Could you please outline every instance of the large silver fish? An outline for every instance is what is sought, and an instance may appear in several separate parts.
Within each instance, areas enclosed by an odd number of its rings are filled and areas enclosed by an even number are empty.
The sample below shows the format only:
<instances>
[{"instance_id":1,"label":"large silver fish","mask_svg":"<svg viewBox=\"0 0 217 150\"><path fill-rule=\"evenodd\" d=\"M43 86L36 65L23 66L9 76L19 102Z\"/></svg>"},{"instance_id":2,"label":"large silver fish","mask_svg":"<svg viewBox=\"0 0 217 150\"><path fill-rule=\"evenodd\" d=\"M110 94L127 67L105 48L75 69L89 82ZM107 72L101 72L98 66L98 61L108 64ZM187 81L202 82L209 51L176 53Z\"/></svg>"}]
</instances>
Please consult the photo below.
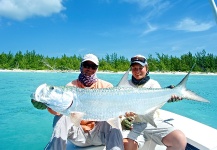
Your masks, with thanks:
<instances>
[{"instance_id":1,"label":"large silver fish","mask_svg":"<svg viewBox=\"0 0 217 150\"><path fill-rule=\"evenodd\" d=\"M129 71L125 73L125 74L120 82L118 87L103 89L85 89L73 87L59 86L53 86L45 84L40 85L32 96L32 99L45 104L49 107L58 112L62 114L70 116L73 123L79 125L81 119L89 120L104 121L108 121L112 125L118 127L112 123L111 118L116 118L120 115L122 115L126 112L135 112L138 116L137 120L141 121L148 122L154 126L156 126L153 120L153 116L155 111L156 110L164 105L171 97L171 95L176 95L186 99L194 100L204 102L209 102L209 101L186 89L186 83L190 72L185 76L179 84L172 89L166 88L157 89L137 88L124 87L127 82L127 79Z\"/></svg>"}]
</instances>

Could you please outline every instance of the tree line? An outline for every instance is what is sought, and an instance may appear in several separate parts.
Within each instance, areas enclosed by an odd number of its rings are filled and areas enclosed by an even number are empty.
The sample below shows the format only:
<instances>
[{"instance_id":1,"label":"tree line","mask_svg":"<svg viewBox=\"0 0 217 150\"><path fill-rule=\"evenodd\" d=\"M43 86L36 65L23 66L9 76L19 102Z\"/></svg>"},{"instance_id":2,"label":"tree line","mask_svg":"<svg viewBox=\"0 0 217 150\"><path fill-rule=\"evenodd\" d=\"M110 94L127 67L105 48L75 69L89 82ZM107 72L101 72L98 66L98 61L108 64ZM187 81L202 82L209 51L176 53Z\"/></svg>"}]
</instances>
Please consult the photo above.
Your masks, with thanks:
<instances>
[{"instance_id":1,"label":"tree line","mask_svg":"<svg viewBox=\"0 0 217 150\"><path fill-rule=\"evenodd\" d=\"M29 51L27 50L24 54L20 50L15 54L10 53L12 52L6 53L2 52L0 55L0 69L8 69L13 70L11 69L34 70L57 70L64 71L79 70L81 61L83 57L79 55L67 56L65 54L60 57L52 57L44 56L35 52L35 50ZM208 53L204 50L201 51L194 54L190 52L184 54L179 57L166 54L156 53L156 57L150 54L146 57L148 62L150 72L151 71L159 71L163 72L170 71L189 71L195 62L197 64L192 71L205 72L217 72L217 57L212 54ZM110 54L106 54L105 58L99 58L100 65L99 70L104 71L113 71L115 72L120 71L124 71L128 70L130 64L130 60L123 56L119 56L115 53Z\"/></svg>"}]
</instances>

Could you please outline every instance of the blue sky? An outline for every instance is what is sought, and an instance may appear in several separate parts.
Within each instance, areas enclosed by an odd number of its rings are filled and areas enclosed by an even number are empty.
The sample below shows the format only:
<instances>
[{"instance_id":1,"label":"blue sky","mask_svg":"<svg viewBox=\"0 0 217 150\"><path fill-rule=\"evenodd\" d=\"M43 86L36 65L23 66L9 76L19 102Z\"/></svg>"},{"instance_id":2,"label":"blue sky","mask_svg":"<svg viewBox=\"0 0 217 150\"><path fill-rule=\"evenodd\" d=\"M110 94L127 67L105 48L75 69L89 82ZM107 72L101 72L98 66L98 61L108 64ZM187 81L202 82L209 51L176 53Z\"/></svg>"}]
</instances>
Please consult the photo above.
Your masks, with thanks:
<instances>
[{"instance_id":1,"label":"blue sky","mask_svg":"<svg viewBox=\"0 0 217 150\"><path fill-rule=\"evenodd\" d=\"M8 53L9 51L14 54L19 51L25 52L34 50L39 54L46 56L60 57L64 54L70 56L75 54L82 56L87 53L93 53L101 58L108 54L116 53L120 56L124 56L128 58L137 54L147 55L152 54L154 57L156 53L160 53L177 56L190 52L194 54L205 49L207 53L211 53L217 56L217 27L211 5L209 0L51 0L22 0L18 2L17 0L0 0L0 52Z\"/></svg>"}]
</instances>

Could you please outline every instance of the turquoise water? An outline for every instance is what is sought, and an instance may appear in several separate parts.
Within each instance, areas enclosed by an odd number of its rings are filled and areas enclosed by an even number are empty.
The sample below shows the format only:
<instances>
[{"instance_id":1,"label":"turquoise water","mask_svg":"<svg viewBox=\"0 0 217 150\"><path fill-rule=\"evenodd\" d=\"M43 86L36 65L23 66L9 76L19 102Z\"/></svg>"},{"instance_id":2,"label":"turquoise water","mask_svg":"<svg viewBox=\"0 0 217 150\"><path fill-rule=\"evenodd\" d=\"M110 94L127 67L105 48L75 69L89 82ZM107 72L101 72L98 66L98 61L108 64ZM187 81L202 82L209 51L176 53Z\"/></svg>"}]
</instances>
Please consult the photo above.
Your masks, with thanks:
<instances>
[{"instance_id":1,"label":"turquoise water","mask_svg":"<svg viewBox=\"0 0 217 150\"><path fill-rule=\"evenodd\" d=\"M22 150L36 150L43 149L49 140L52 132L52 122L53 116L46 111L38 110L33 107L30 101L30 94L35 91L36 87L43 83L46 83L54 85L64 85L72 80L76 79L79 73L57 73L15 72L0 72L0 99L1 103L0 108L0 149L11 150L17 149ZM163 109L171 111L193 119L217 129L217 98L216 94L217 86L217 76L213 75L190 75L187 85L187 88L208 99L211 103L202 103L184 100L181 102L167 104L163 106ZM185 75L168 75L164 74L162 75L152 74L151 78L158 80L162 87L172 84L176 85ZM98 74L98 77L113 83L113 85L117 85L123 74Z\"/></svg>"}]
</instances>

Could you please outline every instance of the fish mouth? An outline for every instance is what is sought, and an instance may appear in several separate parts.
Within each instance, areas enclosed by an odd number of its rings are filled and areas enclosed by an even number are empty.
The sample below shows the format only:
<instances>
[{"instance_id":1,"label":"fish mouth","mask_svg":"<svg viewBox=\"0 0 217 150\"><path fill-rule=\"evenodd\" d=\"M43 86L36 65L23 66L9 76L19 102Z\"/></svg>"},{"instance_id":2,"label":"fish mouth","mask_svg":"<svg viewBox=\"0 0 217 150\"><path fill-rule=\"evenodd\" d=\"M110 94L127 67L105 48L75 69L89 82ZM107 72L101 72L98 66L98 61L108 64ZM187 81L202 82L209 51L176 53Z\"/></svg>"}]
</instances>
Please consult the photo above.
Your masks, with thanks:
<instances>
[{"instance_id":1,"label":"fish mouth","mask_svg":"<svg viewBox=\"0 0 217 150\"><path fill-rule=\"evenodd\" d=\"M31 99L35 100L35 93L31 93L30 96Z\"/></svg>"},{"instance_id":2,"label":"fish mouth","mask_svg":"<svg viewBox=\"0 0 217 150\"><path fill-rule=\"evenodd\" d=\"M39 102L39 99L40 95L45 87L46 87L47 84L43 84L41 85L37 88L35 92L30 94L30 98Z\"/></svg>"},{"instance_id":3,"label":"fish mouth","mask_svg":"<svg viewBox=\"0 0 217 150\"><path fill-rule=\"evenodd\" d=\"M46 88L47 84L45 83L41 85L36 89L35 93L35 97L37 101L37 97L40 95L44 95L41 93L43 93L43 89Z\"/></svg>"}]
</instances>

